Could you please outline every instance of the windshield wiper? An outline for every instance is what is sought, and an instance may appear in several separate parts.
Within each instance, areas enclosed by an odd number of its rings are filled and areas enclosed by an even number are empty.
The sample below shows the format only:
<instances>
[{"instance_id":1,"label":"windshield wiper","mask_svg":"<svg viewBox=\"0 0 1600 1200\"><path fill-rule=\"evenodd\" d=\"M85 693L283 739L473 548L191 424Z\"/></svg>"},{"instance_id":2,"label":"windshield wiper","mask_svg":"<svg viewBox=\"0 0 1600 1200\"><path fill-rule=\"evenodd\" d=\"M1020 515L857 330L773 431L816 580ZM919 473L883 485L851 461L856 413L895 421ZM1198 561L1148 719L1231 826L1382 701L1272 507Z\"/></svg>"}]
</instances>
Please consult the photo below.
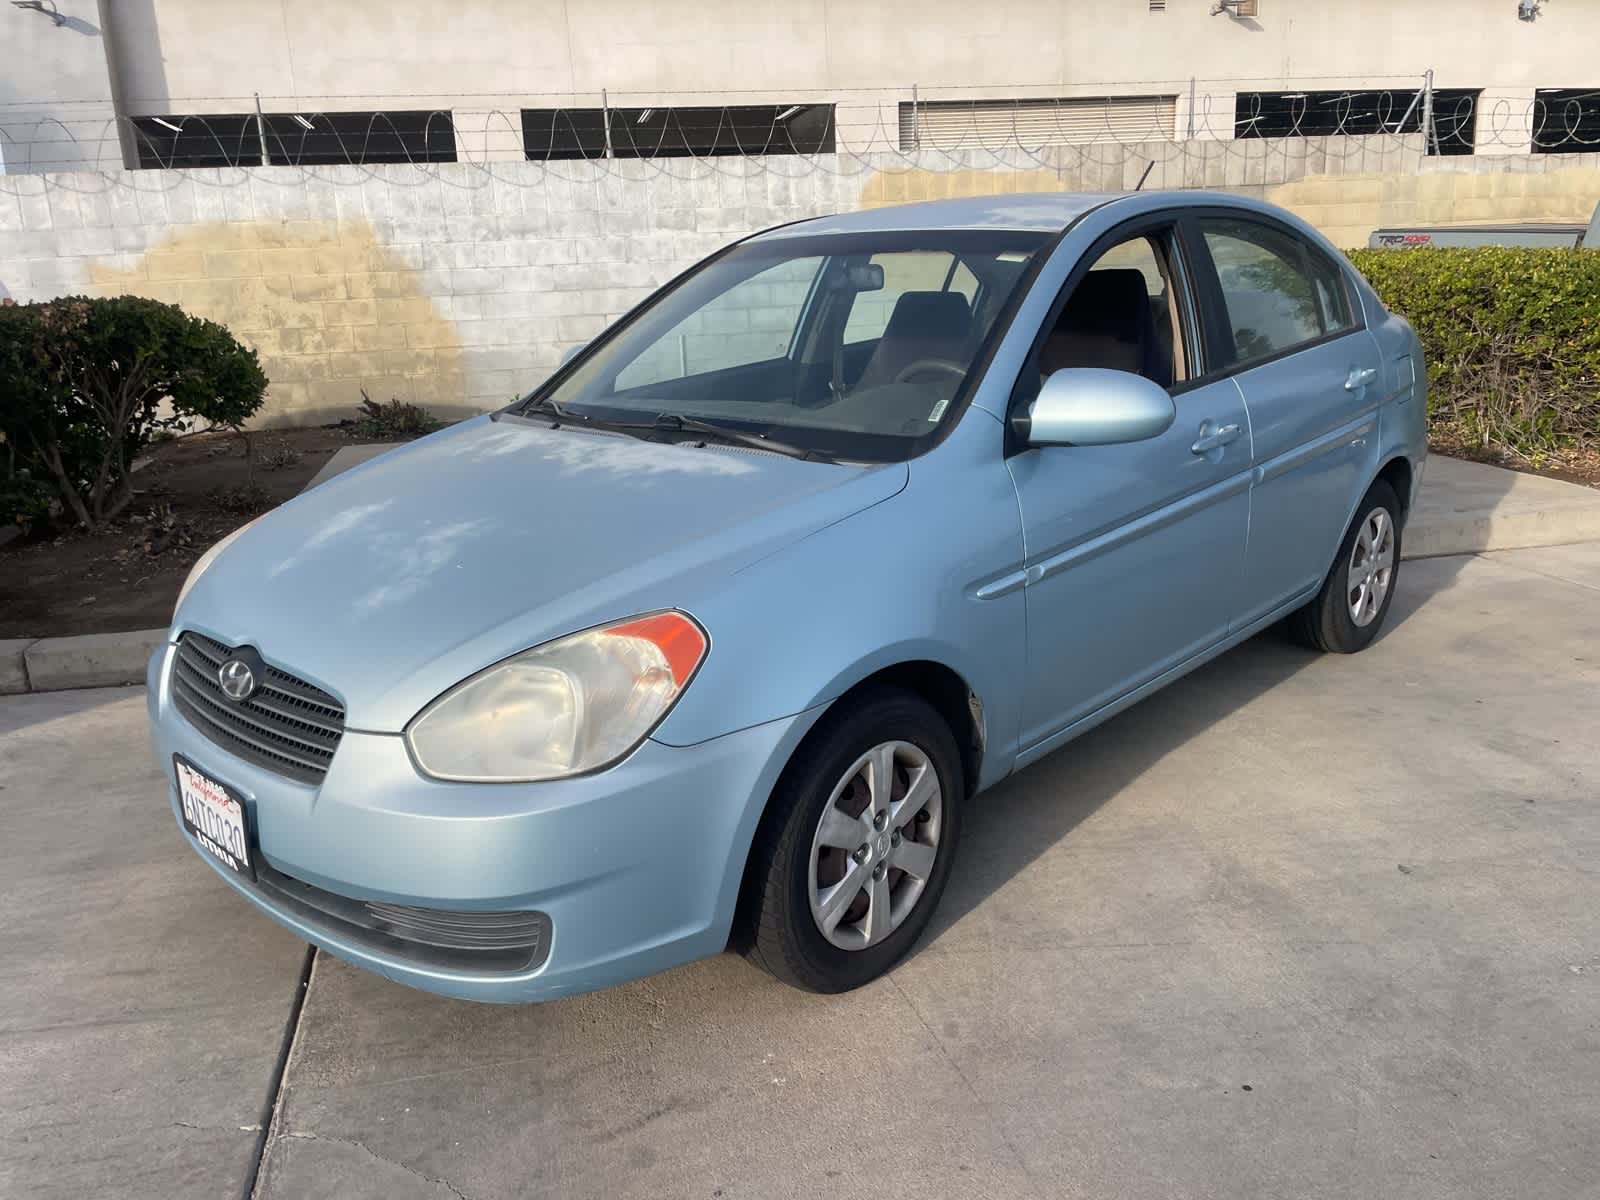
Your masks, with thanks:
<instances>
[{"instance_id":1,"label":"windshield wiper","mask_svg":"<svg viewBox=\"0 0 1600 1200\"><path fill-rule=\"evenodd\" d=\"M764 436L701 419L670 412L659 413L651 420L636 420L602 417L570 411L550 396L527 400L518 410L520 414L542 413L560 422L587 427L621 432L645 439L649 433L680 433L693 434L806 460L832 462L838 461L819 451L799 447Z\"/></svg>"},{"instance_id":2,"label":"windshield wiper","mask_svg":"<svg viewBox=\"0 0 1600 1200\"><path fill-rule=\"evenodd\" d=\"M818 451L803 448L772 439L764 435L744 431L701 419L665 412L657 415L652 424L654 428L669 431L701 434L748 447L771 451L796 458L828 462L837 461Z\"/></svg>"},{"instance_id":3,"label":"windshield wiper","mask_svg":"<svg viewBox=\"0 0 1600 1200\"><path fill-rule=\"evenodd\" d=\"M520 416L541 411L561 421L576 422L585 422L590 418L572 413L550 396L534 397L530 396L521 403L516 410Z\"/></svg>"},{"instance_id":4,"label":"windshield wiper","mask_svg":"<svg viewBox=\"0 0 1600 1200\"><path fill-rule=\"evenodd\" d=\"M571 411L550 396L526 400L517 410L519 415L541 414L551 419L555 427L565 424L581 427L621 432L636 438L646 439L648 433L659 427L653 422L612 419Z\"/></svg>"}]
</instances>

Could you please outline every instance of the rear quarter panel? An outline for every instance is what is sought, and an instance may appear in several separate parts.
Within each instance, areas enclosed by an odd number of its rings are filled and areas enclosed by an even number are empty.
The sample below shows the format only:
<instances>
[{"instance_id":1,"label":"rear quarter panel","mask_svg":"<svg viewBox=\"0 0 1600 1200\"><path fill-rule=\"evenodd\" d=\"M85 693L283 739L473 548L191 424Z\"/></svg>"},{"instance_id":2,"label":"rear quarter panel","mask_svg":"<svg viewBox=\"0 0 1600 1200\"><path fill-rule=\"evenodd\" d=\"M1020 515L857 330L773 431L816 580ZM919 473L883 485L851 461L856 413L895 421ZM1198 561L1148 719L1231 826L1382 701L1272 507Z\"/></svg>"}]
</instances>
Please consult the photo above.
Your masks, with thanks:
<instances>
[{"instance_id":1,"label":"rear quarter panel","mask_svg":"<svg viewBox=\"0 0 1600 1200\"><path fill-rule=\"evenodd\" d=\"M1399 497L1408 514L1415 509L1423 479L1427 453L1427 374L1421 343L1410 323L1401 316L1387 311L1370 285L1351 267L1370 331L1380 350L1386 401L1381 407L1377 461L1380 468L1401 457L1410 464L1411 494Z\"/></svg>"}]
</instances>

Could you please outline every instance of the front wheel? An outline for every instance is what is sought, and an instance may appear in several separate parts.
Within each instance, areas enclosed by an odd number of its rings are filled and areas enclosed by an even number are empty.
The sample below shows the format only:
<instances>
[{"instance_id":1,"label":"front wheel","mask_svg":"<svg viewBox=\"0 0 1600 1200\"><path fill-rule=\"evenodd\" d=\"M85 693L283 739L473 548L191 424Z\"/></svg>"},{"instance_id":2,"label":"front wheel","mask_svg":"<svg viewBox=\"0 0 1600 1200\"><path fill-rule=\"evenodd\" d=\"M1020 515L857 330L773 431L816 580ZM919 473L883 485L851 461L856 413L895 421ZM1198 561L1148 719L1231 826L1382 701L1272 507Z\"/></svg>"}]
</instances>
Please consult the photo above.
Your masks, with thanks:
<instances>
[{"instance_id":1,"label":"front wheel","mask_svg":"<svg viewBox=\"0 0 1600 1200\"><path fill-rule=\"evenodd\" d=\"M746 957L780 980L808 991L831 993L855 989L884 973L906 954L929 921L949 875L959 833L964 781L954 736L936 711L916 695L894 689L860 697L829 713L789 764L764 816L747 873L742 922Z\"/></svg>"},{"instance_id":2,"label":"front wheel","mask_svg":"<svg viewBox=\"0 0 1600 1200\"><path fill-rule=\"evenodd\" d=\"M1317 596L1289 618L1289 630L1300 642L1319 650L1340 653L1356 653L1374 641L1391 605L1400 560L1401 538L1400 511L1396 494L1386 481L1375 481L1358 507L1356 518L1347 532L1334 563Z\"/></svg>"}]
</instances>

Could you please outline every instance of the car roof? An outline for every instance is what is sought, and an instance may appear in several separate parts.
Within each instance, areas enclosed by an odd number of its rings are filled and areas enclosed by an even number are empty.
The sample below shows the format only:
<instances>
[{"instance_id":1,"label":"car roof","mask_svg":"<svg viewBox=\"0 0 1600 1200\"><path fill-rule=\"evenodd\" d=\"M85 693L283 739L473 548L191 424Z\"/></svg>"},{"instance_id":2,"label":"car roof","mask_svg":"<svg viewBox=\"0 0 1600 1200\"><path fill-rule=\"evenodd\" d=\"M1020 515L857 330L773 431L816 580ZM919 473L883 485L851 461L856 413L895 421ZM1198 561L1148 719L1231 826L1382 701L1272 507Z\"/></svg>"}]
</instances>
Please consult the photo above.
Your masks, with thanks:
<instances>
[{"instance_id":1,"label":"car roof","mask_svg":"<svg viewBox=\"0 0 1600 1200\"><path fill-rule=\"evenodd\" d=\"M931 229L1003 229L1059 232L1085 212L1128 193L1082 193L1062 192L991 195L892 205L805 220L768 230L756 236L758 240L836 233L915 231Z\"/></svg>"},{"instance_id":2,"label":"car roof","mask_svg":"<svg viewBox=\"0 0 1600 1200\"><path fill-rule=\"evenodd\" d=\"M1061 192L988 195L883 206L793 222L764 231L751 239L761 241L826 234L976 229L1023 230L1058 234L1087 212L1115 201L1139 199L1142 212L1165 207L1207 206L1271 212L1281 218L1287 215L1275 208L1231 194L1212 191L1165 189L1140 192Z\"/></svg>"}]
</instances>

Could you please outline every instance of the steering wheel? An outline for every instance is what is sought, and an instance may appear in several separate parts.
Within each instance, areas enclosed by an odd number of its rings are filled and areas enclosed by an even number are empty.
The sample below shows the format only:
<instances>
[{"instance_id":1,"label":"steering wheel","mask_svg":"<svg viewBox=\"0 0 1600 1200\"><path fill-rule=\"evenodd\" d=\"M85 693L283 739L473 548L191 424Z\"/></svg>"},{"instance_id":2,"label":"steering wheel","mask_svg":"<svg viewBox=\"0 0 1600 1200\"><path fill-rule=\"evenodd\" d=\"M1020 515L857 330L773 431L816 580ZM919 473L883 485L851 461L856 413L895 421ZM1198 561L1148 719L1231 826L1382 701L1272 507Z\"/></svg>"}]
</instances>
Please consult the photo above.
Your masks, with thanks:
<instances>
[{"instance_id":1,"label":"steering wheel","mask_svg":"<svg viewBox=\"0 0 1600 1200\"><path fill-rule=\"evenodd\" d=\"M929 357L912 361L895 374L893 383L898 384L908 382L912 376L926 372L941 373L949 375L959 381L964 379L968 370L961 365L947 360Z\"/></svg>"}]
</instances>

